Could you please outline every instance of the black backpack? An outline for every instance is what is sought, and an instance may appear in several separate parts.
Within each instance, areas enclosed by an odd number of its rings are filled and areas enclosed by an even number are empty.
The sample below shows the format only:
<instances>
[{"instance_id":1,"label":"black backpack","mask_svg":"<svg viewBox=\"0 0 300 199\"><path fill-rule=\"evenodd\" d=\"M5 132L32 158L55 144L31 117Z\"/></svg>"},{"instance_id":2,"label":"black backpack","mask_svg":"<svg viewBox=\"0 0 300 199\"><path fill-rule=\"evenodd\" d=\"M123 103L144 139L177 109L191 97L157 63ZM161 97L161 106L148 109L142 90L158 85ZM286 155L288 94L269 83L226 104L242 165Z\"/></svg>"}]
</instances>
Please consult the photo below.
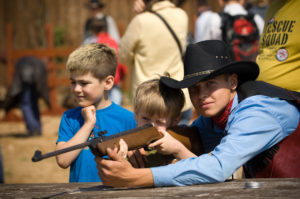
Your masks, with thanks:
<instances>
[{"instance_id":1,"label":"black backpack","mask_svg":"<svg viewBox=\"0 0 300 199\"><path fill-rule=\"evenodd\" d=\"M258 46L259 34L258 29L254 20L254 16L251 12L246 15L240 15L232 16L226 13L220 13L222 26L221 24L222 35L222 39L226 42L229 47L232 59L236 61L244 60L245 61L255 61L258 51Z\"/></svg>"}]
</instances>

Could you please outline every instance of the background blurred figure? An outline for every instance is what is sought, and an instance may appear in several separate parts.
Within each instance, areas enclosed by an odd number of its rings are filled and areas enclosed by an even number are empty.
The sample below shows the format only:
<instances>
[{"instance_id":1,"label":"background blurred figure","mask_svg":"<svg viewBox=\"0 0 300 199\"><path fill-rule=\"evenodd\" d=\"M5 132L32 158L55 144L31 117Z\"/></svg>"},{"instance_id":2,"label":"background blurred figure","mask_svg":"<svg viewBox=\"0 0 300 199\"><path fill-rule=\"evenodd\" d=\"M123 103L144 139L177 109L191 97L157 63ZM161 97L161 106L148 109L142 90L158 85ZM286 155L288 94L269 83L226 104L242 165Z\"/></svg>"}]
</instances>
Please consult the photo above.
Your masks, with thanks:
<instances>
[{"instance_id":1,"label":"background blurred figure","mask_svg":"<svg viewBox=\"0 0 300 199\"><path fill-rule=\"evenodd\" d=\"M275 85L283 88L300 92L300 85L299 81L300 73L300 38L299 40L300 27L299 23L300 19L300 14L299 10L300 4L300 0L292 0L288 1L282 0L274 0L270 5L265 20L265 28L259 43L259 53L256 60L260 69L260 73L258 79Z\"/></svg>"},{"instance_id":2,"label":"background blurred figure","mask_svg":"<svg viewBox=\"0 0 300 199\"><path fill-rule=\"evenodd\" d=\"M209 6L207 0L197 0L197 6L198 10L197 17L195 24L194 43L201 41L206 40L220 39L220 36L218 35L219 31L213 31L215 30L219 28L220 27L213 27L217 24L211 23L211 19L214 18L219 18L218 13L213 12Z\"/></svg>"},{"instance_id":3,"label":"background blurred figure","mask_svg":"<svg viewBox=\"0 0 300 199\"><path fill-rule=\"evenodd\" d=\"M249 0L247 1L245 6L248 11L249 12L254 14L258 14L262 19L265 19L267 10L268 10L269 4L269 0L250 0L249 2Z\"/></svg>"},{"instance_id":4,"label":"background blurred figure","mask_svg":"<svg viewBox=\"0 0 300 199\"><path fill-rule=\"evenodd\" d=\"M109 35L107 28L108 28L107 23L107 22L104 18L98 19L100 18L93 18L92 20L91 18L90 28L93 35L88 38L84 41L84 44L95 43L102 43L116 50L117 56L119 56L119 46L117 42ZM122 101L122 84L126 75L127 75L127 67L123 64L120 63L119 58L115 76L113 88L109 91L109 99L115 103L119 105L121 105Z\"/></svg>"},{"instance_id":5,"label":"background blurred figure","mask_svg":"<svg viewBox=\"0 0 300 199\"><path fill-rule=\"evenodd\" d=\"M220 7L222 7L224 13L227 13L232 16L241 15L247 15L248 13L246 9L244 7L244 0L218 0ZM254 20L256 24L259 31L259 35L261 35L264 27L264 20L257 14L254 15Z\"/></svg>"},{"instance_id":6,"label":"background blurred figure","mask_svg":"<svg viewBox=\"0 0 300 199\"><path fill-rule=\"evenodd\" d=\"M218 40L223 40L222 35L222 18L220 14L216 14L209 10L209 6L208 8L207 3L205 0L199 0L198 3L201 14L197 19L196 23L195 24L195 42L203 40L215 39ZM222 13L225 13L231 16L243 15L247 15L248 14L247 10L243 7L244 3L244 0L218 0L219 5L222 9ZM257 14L255 15L254 16L254 20L258 29L259 33L259 35L262 33L264 25L264 20Z\"/></svg>"},{"instance_id":7,"label":"background blurred figure","mask_svg":"<svg viewBox=\"0 0 300 199\"><path fill-rule=\"evenodd\" d=\"M83 44L84 45L93 43L97 43L98 39L98 35L102 30L103 32L104 26L103 28L104 24L106 27L106 20L103 18L101 19L94 17L90 19L89 25L89 29L86 31L88 31L90 35L84 39Z\"/></svg>"},{"instance_id":8,"label":"background blurred figure","mask_svg":"<svg viewBox=\"0 0 300 199\"><path fill-rule=\"evenodd\" d=\"M175 6L174 4L167 0L136 0L134 3L134 10L141 13L135 16L130 23L127 28L124 35L121 40L120 47L120 58L121 62L128 66L132 72L132 86L131 93L135 93L137 86L145 81L167 73L169 73L171 77L178 80L183 78L183 68L182 55L179 49L179 44L184 52L187 40L188 18L184 10ZM182 119L185 119L181 124L189 122L192 114L191 104L187 90L184 90L185 94L186 103L183 109L183 114ZM167 27L159 17L149 11L151 10L159 13L166 21L173 30L179 40L178 45Z\"/></svg>"},{"instance_id":9,"label":"background blurred figure","mask_svg":"<svg viewBox=\"0 0 300 199\"><path fill-rule=\"evenodd\" d=\"M4 104L5 111L8 112L10 109L19 104L21 108L26 126L28 136L37 136L41 135L42 131L42 127L40 119L40 114L38 104L38 100L40 96L45 100L46 104L50 107L49 96L49 90L47 82L47 73L45 63L39 59L32 57L22 57L17 63L15 69L14 77L5 99Z\"/></svg>"},{"instance_id":10,"label":"background blurred figure","mask_svg":"<svg viewBox=\"0 0 300 199\"><path fill-rule=\"evenodd\" d=\"M90 10L91 16L86 22L85 24L84 33L84 40L91 36L91 33L89 32L92 19L95 17L99 19L105 19L108 27L107 30L108 30L108 34L118 43L119 43L120 39L119 31L114 20L111 16L107 15L105 15L102 11L105 5L101 0L89 0L89 1L86 5L86 7Z\"/></svg>"},{"instance_id":11,"label":"background blurred figure","mask_svg":"<svg viewBox=\"0 0 300 199\"><path fill-rule=\"evenodd\" d=\"M219 0L220 5L225 6L223 10L220 14L221 18L221 22L222 40L226 42L229 47L230 53L233 60L238 61L255 61L258 53L258 45L259 37L263 29L264 22L262 18L258 15L252 13L248 13L246 9L243 6L244 4L242 0Z\"/></svg>"}]
</instances>

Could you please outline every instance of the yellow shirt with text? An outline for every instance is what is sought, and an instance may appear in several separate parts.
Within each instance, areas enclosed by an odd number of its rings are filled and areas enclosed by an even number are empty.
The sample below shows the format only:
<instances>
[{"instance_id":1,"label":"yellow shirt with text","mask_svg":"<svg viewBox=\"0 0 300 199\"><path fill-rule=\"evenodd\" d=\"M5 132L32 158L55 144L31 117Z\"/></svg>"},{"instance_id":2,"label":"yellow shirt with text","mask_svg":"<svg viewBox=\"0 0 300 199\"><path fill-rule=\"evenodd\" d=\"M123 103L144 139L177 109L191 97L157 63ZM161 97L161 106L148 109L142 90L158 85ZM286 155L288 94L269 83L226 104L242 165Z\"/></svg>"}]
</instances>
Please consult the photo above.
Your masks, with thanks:
<instances>
[{"instance_id":1,"label":"yellow shirt with text","mask_svg":"<svg viewBox=\"0 0 300 199\"><path fill-rule=\"evenodd\" d=\"M288 89L300 92L300 0L274 0L270 6L266 15L264 30L259 43L259 52L256 61L260 69L260 74L257 80L263 81Z\"/></svg>"}]
</instances>

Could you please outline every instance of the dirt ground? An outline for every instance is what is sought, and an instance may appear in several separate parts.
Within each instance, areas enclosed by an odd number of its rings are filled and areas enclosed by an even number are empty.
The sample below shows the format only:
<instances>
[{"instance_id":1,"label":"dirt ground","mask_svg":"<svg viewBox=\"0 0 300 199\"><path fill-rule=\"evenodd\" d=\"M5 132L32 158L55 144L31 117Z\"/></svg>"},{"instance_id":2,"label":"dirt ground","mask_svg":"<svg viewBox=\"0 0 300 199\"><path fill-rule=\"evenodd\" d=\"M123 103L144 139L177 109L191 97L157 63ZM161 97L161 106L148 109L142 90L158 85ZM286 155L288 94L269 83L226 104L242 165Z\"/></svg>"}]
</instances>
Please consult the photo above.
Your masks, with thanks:
<instances>
[{"instance_id":1,"label":"dirt ground","mask_svg":"<svg viewBox=\"0 0 300 199\"><path fill-rule=\"evenodd\" d=\"M63 183L68 182L69 169L61 169L56 163L55 156L38 162L32 162L31 159L36 149L39 150L43 153L54 151L57 137L60 120L60 115L54 116L43 115L42 118L43 132L41 137L27 137L24 123L22 120L18 121L10 121L8 122L0 121L0 143L2 154L4 173L4 181L9 184L16 183Z\"/></svg>"}]
</instances>

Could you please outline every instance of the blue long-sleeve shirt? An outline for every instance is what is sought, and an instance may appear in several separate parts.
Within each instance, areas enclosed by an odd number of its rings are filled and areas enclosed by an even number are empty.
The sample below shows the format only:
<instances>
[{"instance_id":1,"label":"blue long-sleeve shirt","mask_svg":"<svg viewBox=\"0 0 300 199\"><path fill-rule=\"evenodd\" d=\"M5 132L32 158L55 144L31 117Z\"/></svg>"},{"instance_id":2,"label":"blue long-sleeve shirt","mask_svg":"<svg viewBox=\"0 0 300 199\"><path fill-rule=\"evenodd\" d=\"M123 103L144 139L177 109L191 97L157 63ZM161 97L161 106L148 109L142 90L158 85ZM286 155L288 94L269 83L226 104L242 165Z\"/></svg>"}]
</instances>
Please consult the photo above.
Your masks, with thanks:
<instances>
[{"instance_id":1,"label":"blue long-sleeve shirt","mask_svg":"<svg viewBox=\"0 0 300 199\"><path fill-rule=\"evenodd\" d=\"M166 166L151 168L155 186L181 186L206 183L223 182L234 173L234 171L258 154L268 149L292 133L297 127L300 115L298 109L287 101L260 95L250 97L245 99L239 104L237 94L234 100L225 130L219 128L213 124L212 120L201 116L194 121L192 125L197 127L203 142L205 152L202 156L185 159L180 161L175 164L171 164Z\"/></svg>"}]
</instances>

